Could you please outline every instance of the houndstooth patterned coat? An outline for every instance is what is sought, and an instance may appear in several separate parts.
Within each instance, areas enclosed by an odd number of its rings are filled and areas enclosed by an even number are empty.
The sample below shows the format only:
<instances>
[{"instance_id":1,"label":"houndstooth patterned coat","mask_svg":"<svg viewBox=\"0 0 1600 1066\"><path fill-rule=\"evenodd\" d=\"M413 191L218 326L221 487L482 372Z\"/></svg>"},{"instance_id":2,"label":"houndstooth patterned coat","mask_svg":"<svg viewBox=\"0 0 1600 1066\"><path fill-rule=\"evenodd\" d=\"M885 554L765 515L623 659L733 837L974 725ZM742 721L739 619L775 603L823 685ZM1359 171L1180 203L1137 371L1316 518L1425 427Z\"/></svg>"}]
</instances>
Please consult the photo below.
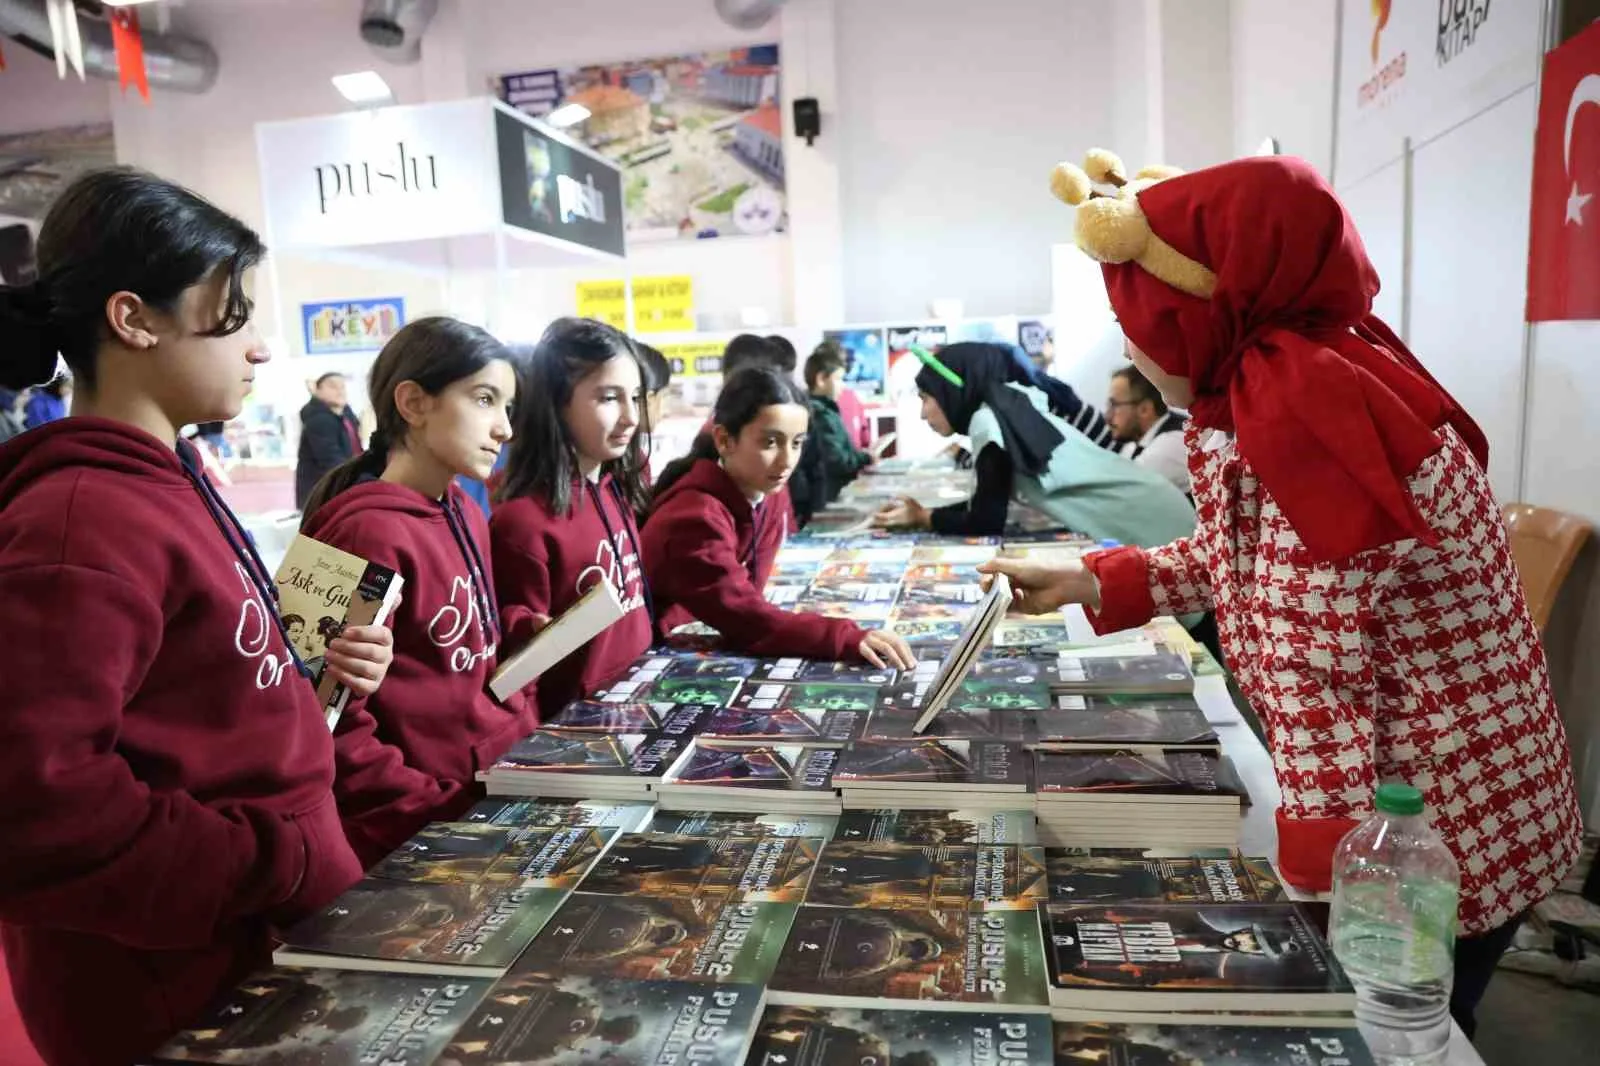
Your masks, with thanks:
<instances>
[{"instance_id":1,"label":"houndstooth patterned coat","mask_svg":"<svg viewBox=\"0 0 1600 1066\"><path fill-rule=\"evenodd\" d=\"M1483 471L1453 430L1442 430L1446 445L1408 479L1414 501L1439 538L1434 548L1415 540L1399 541L1337 563L1316 564L1227 436L1191 426L1186 436L1200 523L1193 537L1150 551L1127 548L1088 557L1101 586L1102 609L1093 620L1103 633L1144 623L1150 616L1214 610L1227 662L1264 724L1283 798L1278 815L1280 866L1289 882L1314 891L1328 888L1332 849L1344 832L1370 813L1379 781L1405 780L1424 791L1432 823L1450 845L1462 872L1460 924L1463 935L1486 933L1546 896L1577 859L1581 826L1565 732L1551 697L1543 650L1526 605L1503 523Z\"/></svg>"}]
</instances>

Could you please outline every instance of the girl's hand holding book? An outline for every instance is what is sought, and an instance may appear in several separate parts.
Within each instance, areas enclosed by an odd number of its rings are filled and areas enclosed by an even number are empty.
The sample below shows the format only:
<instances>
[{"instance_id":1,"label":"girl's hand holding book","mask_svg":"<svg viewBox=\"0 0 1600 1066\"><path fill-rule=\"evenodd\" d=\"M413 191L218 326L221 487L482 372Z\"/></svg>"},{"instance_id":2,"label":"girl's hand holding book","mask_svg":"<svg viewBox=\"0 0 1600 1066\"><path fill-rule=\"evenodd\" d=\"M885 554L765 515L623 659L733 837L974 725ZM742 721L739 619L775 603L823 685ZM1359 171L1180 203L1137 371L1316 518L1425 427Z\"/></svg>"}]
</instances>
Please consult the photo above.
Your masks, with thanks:
<instances>
[{"instance_id":1,"label":"girl's hand holding book","mask_svg":"<svg viewBox=\"0 0 1600 1066\"><path fill-rule=\"evenodd\" d=\"M367 697L376 692L381 684L393 659L393 635L388 627L380 625L346 627L339 636L328 644L325 656L325 669L337 680L348 686L354 697Z\"/></svg>"}]
</instances>

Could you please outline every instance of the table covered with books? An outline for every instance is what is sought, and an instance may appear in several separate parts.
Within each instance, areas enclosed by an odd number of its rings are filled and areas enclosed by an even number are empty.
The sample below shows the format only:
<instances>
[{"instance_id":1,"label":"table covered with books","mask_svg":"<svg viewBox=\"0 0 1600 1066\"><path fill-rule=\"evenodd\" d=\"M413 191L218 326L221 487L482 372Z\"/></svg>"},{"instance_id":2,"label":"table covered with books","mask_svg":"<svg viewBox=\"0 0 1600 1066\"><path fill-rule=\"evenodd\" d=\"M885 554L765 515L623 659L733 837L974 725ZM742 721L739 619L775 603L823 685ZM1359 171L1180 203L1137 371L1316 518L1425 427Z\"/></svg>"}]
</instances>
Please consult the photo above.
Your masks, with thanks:
<instances>
[{"instance_id":1,"label":"table covered with books","mask_svg":"<svg viewBox=\"0 0 1600 1066\"><path fill-rule=\"evenodd\" d=\"M945 706L919 731L931 685L984 596L973 567L997 553L1066 559L1094 547L1071 535L1023 532L1000 540L868 535L799 538L786 544L766 593L771 602L899 631L918 651L917 670L736 655L714 633L682 632L635 663L625 678L564 710L482 776L489 796L456 822L430 825L326 909L286 932L275 970L251 978L162 1050L155 1062L361 1063L828 1066L951 1066L1232 1063L1236 1066L1356 1066L1371 1063L1350 1015L1355 999L1326 942L1315 903L1293 901L1274 872L1276 790L1269 756L1232 702L1222 670L1174 619L1097 639L1081 614L1002 619ZM933 474L904 470L862 482L849 504ZM1451 1066L1482 1066L1458 1031ZM849 514L821 525L851 530Z\"/></svg>"}]
</instances>

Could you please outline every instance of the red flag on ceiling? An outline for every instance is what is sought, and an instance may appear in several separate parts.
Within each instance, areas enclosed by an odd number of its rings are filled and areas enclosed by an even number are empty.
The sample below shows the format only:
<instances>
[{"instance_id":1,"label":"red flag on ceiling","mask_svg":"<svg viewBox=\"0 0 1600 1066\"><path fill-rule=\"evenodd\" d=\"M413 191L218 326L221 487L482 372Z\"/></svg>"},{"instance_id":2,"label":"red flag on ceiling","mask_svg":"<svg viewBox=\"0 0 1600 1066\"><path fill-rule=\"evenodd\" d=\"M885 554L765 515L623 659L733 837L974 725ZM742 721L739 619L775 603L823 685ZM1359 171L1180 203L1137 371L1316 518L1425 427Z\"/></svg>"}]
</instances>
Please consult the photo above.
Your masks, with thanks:
<instances>
[{"instance_id":1,"label":"red flag on ceiling","mask_svg":"<svg viewBox=\"0 0 1600 1066\"><path fill-rule=\"evenodd\" d=\"M1545 55L1533 162L1528 287L1526 314L1527 321L1600 319L1600 201L1592 202L1600 192L1600 25L1596 23Z\"/></svg>"},{"instance_id":2,"label":"red flag on ceiling","mask_svg":"<svg viewBox=\"0 0 1600 1066\"><path fill-rule=\"evenodd\" d=\"M114 50L118 61L119 83L124 94L130 84L134 85L145 100L150 100L138 15L136 11L127 7L116 7L109 11Z\"/></svg>"}]
</instances>

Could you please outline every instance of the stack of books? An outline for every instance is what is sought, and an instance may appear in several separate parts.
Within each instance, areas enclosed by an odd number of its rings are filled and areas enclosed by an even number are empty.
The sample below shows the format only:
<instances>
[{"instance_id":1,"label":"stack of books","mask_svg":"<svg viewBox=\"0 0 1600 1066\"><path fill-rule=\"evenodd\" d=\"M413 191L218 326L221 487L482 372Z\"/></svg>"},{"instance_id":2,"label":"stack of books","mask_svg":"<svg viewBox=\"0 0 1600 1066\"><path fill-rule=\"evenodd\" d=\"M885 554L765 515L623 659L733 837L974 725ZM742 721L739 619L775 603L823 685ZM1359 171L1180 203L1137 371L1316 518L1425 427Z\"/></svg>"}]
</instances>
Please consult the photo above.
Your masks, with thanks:
<instances>
[{"instance_id":1,"label":"stack of books","mask_svg":"<svg viewBox=\"0 0 1600 1066\"><path fill-rule=\"evenodd\" d=\"M907 741L857 741L843 753L833 779L841 788L844 808L942 810L954 808L1005 810L1026 806L1031 789L1029 752L1017 743L949 739L928 739Z\"/></svg>"},{"instance_id":2,"label":"stack of books","mask_svg":"<svg viewBox=\"0 0 1600 1066\"><path fill-rule=\"evenodd\" d=\"M490 770L478 773L478 778L494 794L609 799L647 799L671 768L688 752L688 739L663 733L604 733L546 727L517 742Z\"/></svg>"},{"instance_id":3,"label":"stack of books","mask_svg":"<svg viewBox=\"0 0 1600 1066\"><path fill-rule=\"evenodd\" d=\"M795 744L750 744L700 738L694 741L685 757L663 779L657 789L660 804L665 809L694 810L708 807L720 811L793 815L828 815L840 812L840 799L833 780L842 753L838 747Z\"/></svg>"},{"instance_id":4,"label":"stack of books","mask_svg":"<svg viewBox=\"0 0 1600 1066\"><path fill-rule=\"evenodd\" d=\"M1215 753L1198 750L1127 749L1034 750L1035 809L1038 815L1041 839L1048 845L1098 847L1157 845L1180 841L1196 846L1232 846L1238 838L1243 790L1227 763Z\"/></svg>"}]
</instances>

